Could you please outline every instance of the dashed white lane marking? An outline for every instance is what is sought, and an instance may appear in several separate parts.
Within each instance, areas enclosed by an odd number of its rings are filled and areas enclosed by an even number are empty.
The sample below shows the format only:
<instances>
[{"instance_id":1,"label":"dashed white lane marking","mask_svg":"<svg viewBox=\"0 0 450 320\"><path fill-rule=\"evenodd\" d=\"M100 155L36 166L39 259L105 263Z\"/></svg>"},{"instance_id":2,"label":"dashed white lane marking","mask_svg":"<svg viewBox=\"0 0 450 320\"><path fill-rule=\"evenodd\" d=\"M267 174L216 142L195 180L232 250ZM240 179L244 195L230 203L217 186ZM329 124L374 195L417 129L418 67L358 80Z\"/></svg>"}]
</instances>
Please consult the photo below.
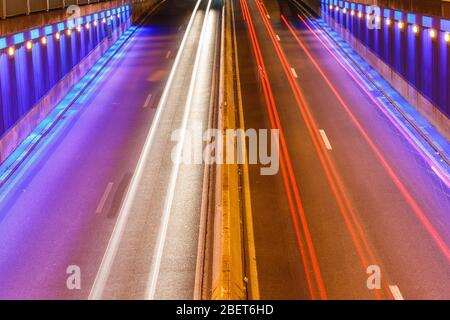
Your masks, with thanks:
<instances>
[{"instance_id":1,"label":"dashed white lane marking","mask_svg":"<svg viewBox=\"0 0 450 320\"><path fill-rule=\"evenodd\" d=\"M320 129L319 132L323 140L325 145L328 150L332 150L332 147L330 142L327 136L325 131L322 129Z\"/></svg>"},{"instance_id":2,"label":"dashed white lane marking","mask_svg":"<svg viewBox=\"0 0 450 320\"><path fill-rule=\"evenodd\" d=\"M389 288L395 300L404 300L403 296L402 295L398 286L396 285L389 285Z\"/></svg>"},{"instance_id":3,"label":"dashed white lane marking","mask_svg":"<svg viewBox=\"0 0 450 320\"><path fill-rule=\"evenodd\" d=\"M169 59L171 54L171 51L169 50L166 55L166 59Z\"/></svg>"},{"instance_id":4,"label":"dashed white lane marking","mask_svg":"<svg viewBox=\"0 0 450 320\"><path fill-rule=\"evenodd\" d=\"M297 78L298 78L298 76L295 69L293 68L291 68L291 71L294 77Z\"/></svg>"},{"instance_id":5,"label":"dashed white lane marking","mask_svg":"<svg viewBox=\"0 0 450 320\"><path fill-rule=\"evenodd\" d=\"M278 41L281 41L280 37L277 33L276 37Z\"/></svg>"},{"instance_id":6,"label":"dashed white lane marking","mask_svg":"<svg viewBox=\"0 0 450 320\"><path fill-rule=\"evenodd\" d=\"M150 104L153 96L153 94L149 94L145 102L144 107L145 108L149 107Z\"/></svg>"},{"instance_id":7,"label":"dashed white lane marking","mask_svg":"<svg viewBox=\"0 0 450 320\"><path fill-rule=\"evenodd\" d=\"M270 19L271 18L269 14L267 14L267 18Z\"/></svg>"},{"instance_id":8,"label":"dashed white lane marking","mask_svg":"<svg viewBox=\"0 0 450 320\"><path fill-rule=\"evenodd\" d=\"M104 207L111 191L113 186L113 184L111 181L107 186L105 191L98 205L96 212L97 214L102 213Z\"/></svg>"}]
</instances>

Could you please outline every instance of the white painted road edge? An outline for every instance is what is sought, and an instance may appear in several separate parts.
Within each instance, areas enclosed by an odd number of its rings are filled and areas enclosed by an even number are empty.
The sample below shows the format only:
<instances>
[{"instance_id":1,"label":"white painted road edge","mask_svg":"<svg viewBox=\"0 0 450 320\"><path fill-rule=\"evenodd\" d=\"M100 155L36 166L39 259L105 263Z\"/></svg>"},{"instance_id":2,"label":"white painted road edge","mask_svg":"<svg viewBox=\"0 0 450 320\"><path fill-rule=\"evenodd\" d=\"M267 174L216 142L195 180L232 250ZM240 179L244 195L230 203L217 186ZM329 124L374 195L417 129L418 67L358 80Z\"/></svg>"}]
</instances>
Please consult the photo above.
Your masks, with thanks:
<instances>
[{"instance_id":1,"label":"white painted road edge","mask_svg":"<svg viewBox=\"0 0 450 320\"><path fill-rule=\"evenodd\" d=\"M176 58L157 109L154 120L151 126L135 171L126 195L123 202L113 231L90 293L88 300L101 300L111 269L113 263L118 250L125 227L129 216L130 210L135 198L138 188L139 183L142 177L145 165L149 156L158 125L171 88L173 83L174 77L179 66L182 54L185 48L189 34L192 28L193 22L201 2L201 0L198 0L194 9L187 27Z\"/></svg>"},{"instance_id":2,"label":"white painted road edge","mask_svg":"<svg viewBox=\"0 0 450 320\"><path fill-rule=\"evenodd\" d=\"M201 56L203 52L205 40L207 33L208 22L210 18L210 12L212 0L209 0L204 19L201 31L200 39L196 54L190 85L186 102L182 121L181 136L176 152L174 167L172 171L166 195L161 225L159 231L156 250L155 248L152 266L146 289L145 298L147 300L151 300L155 299L155 295L164 247L166 241L167 231L169 223L173 200L175 193L178 175L182 158L182 153L186 135L189 117L197 81L201 59Z\"/></svg>"}]
</instances>

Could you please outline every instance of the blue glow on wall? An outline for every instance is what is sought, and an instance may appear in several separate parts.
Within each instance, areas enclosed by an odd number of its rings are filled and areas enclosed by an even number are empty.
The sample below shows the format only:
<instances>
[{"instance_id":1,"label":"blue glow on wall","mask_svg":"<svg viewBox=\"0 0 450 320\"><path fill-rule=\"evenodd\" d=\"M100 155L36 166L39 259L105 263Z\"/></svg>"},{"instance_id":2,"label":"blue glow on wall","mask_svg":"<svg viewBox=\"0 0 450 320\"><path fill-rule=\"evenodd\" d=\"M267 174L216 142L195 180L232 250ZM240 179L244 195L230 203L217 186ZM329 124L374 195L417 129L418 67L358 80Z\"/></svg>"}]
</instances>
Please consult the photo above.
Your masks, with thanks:
<instances>
[{"instance_id":1,"label":"blue glow on wall","mask_svg":"<svg viewBox=\"0 0 450 320\"><path fill-rule=\"evenodd\" d=\"M18 94L17 97L18 98L17 105L18 105L17 112L19 118L23 117L28 111L31 108L32 104L31 96L29 92L31 88L29 84L30 84L29 74L28 55L25 47L22 47L16 51L16 56L14 60L15 64L16 74L16 85Z\"/></svg>"},{"instance_id":2,"label":"blue glow on wall","mask_svg":"<svg viewBox=\"0 0 450 320\"><path fill-rule=\"evenodd\" d=\"M416 71L417 64L418 66L417 55L417 36L414 32L412 28L413 27L408 27L407 31L407 35L408 39L407 44L408 48L407 49L407 60L406 73L408 78L411 79L412 84L416 87L417 87ZM414 19L411 23L415 23Z\"/></svg>"},{"instance_id":3,"label":"blue glow on wall","mask_svg":"<svg viewBox=\"0 0 450 320\"><path fill-rule=\"evenodd\" d=\"M442 38L439 45L439 66L438 71L439 75L438 88L440 104L439 105L443 106L447 106L446 114L450 114L450 92L448 86L450 82L449 75L450 71L449 66L449 47L447 42Z\"/></svg>"}]
</instances>

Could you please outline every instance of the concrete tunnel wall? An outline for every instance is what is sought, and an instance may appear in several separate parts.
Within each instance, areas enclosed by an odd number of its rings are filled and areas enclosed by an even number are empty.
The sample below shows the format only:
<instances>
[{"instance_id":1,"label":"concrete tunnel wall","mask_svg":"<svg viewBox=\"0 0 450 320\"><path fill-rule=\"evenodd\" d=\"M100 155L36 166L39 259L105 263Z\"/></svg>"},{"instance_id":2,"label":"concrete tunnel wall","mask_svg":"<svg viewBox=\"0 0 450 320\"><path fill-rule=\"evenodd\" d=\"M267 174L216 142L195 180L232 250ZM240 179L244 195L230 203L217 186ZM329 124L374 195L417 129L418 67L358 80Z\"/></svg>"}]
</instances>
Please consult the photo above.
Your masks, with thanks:
<instances>
[{"instance_id":1,"label":"concrete tunnel wall","mask_svg":"<svg viewBox=\"0 0 450 320\"><path fill-rule=\"evenodd\" d=\"M0 36L0 165L18 147L31 132L53 109L115 42L131 25L134 21L160 0L133 1L127 6L114 7L84 16L79 32L75 27L75 20L63 20L49 25L45 25L6 36ZM29 41L33 44L31 48L26 47ZM86 22L90 22L91 28L86 28ZM71 29L71 34L67 34L67 29ZM41 42L45 36L46 43ZM107 18L104 24L103 17ZM96 26L93 22L97 19Z\"/></svg>"}]
</instances>

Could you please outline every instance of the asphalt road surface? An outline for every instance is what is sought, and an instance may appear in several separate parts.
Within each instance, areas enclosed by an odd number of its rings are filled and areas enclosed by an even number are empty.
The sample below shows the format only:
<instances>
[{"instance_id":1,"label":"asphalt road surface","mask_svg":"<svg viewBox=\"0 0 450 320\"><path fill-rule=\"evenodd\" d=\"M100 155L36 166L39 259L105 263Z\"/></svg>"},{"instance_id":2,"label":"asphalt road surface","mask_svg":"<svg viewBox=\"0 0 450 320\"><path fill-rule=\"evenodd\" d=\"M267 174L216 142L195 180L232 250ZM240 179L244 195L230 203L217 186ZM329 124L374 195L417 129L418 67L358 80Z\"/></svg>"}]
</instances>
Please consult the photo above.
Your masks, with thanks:
<instances>
[{"instance_id":1,"label":"asphalt road surface","mask_svg":"<svg viewBox=\"0 0 450 320\"><path fill-rule=\"evenodd\" d=\"M234 0L234 6L240 71L246 128L276 128L281 130L280 154L283 166L277 176L261 176L258 166L250 166L250 176L258 271L260 278L261 298L288 299L450 299L449 235L450 219L449 190L409 142L374 104L373 100L342 68L310 29L297 18L298 9L286 1ZM381 270L381 290L369 290L367 283L370 275L366 271Z\"/></svg>"},{"instance_id":2,"label":"asphalt road surface","mask_svg":"<svg viewBox=\"0 0 450 320\"><path fill-rule=\"evenodd\" d=\"M201 165L188 172L182 166L175 174L169 152L173 148L168 131L177 129L182 123L199 40L204 30L210 31L205 38L202 59L209 61L196 70L198 83L192 87L196 101L185 122L206 121L209 109L208 87L212 81L203 74L211 74L212 63L211 58L218 25L218 5L215 1L209 27L202 28L208 1L201 1L195 15L196 1L167 0L150 16L112 60L103 76L97 80L87 94L73 106L65 119L66 123L53 138L40 145L18 173L8 183L9 192L0 206L0 298L13 299L85 299L89 297L107 248L111 241L131 181L136 182L135 170L153 125L156 138L150 149L152 166L144 163L143 174L153 174L144 187L137 182L137 199L132 199L133 204L140 202L140 208L132 207L132 222L125 225L122 240L116 249L112 266L108 270L108 280L96 298L149 298L150 273L156 274L154 262L165 217L169 217L164 239L172 240L160 253L157 275L162 282L154 282L151 298L192 298L196 257L200 197L191 194L201 195L203 172ZM178 55L185 33L187 45L183 48L170 90L157 124L155 119L162 94ZM66 284L68 266L78 266L81 271L81 290L69 290ZM173 214L172 218L162 212L171 185L176 188L169 212ZM180 211L179 201L183 201L184 216L179 219ZM151 202L144 213L141 208ZM173 237L181 232L185 236ZM203 91L198 93L200 83ZM187 201L180 196L189 197ZM190 185L190 190L183 183Z\"/></svg>"}]
</instances>

